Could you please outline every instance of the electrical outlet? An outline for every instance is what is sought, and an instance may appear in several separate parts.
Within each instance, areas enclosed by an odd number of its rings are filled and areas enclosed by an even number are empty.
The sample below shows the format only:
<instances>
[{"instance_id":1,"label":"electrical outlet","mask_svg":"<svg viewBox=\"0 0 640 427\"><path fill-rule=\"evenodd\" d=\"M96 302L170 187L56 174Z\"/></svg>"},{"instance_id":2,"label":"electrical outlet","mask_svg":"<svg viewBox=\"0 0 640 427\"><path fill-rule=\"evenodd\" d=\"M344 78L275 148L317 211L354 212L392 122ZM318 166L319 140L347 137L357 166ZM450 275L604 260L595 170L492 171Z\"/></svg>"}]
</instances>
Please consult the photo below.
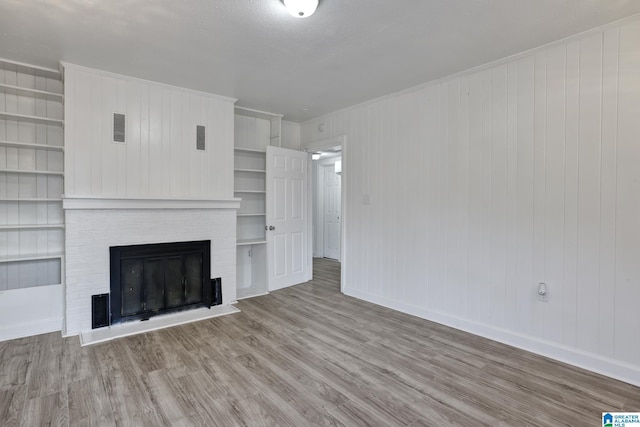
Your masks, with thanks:
<instances>
[{"instance_id":1,"label":"electrical outlet","mask_svg":"<svg viewBox=\"0 0 640 427\"><path fill-rule=\"evenodd\" d=\"M547 302L549 299L549 295L548 291L547 284L541 281L538 285L537 293L539 301Z\"/></svg>"}]
</instances>

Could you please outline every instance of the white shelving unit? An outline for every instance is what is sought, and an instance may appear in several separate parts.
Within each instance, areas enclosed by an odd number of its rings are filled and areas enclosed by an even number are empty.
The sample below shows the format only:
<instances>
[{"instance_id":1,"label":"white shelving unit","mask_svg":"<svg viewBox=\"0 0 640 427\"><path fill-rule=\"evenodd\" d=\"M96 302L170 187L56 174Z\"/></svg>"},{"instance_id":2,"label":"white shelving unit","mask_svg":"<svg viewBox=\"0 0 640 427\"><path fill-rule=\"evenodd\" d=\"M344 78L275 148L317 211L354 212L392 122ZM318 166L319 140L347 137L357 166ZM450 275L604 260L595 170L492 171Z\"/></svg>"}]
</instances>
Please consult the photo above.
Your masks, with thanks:
<instances>
[{"instance_id":1,"label":"white shelving unit","mask_svg":"<svg viewBox=\"0 0 640 427\"><path fill-rule=\"evenodd\" d=\"M65 174L61 171L57 171L35 170L31 170L11 169L0 169L0 173L15 174L30 174L39 175L37 174L44 175L55 175L62 176Z\"/></svg>"},{"instance_id":2,"label":"white shelving unit","mask_svg":"<svg viewBox=\"0 0 640 427\"><path fill-rule=\"evenodd\" d=\"M0 310L11 301L12 306L19 305L21 296L30 288L41 288L41 293L54 295L62 301L62 285L64 278L64 217L62 207L62 199L64 172L63 157L64 98L61 72L54 70L0 59L0 239L3 243L0 247L0 291L6 291L0 301ZM24 323L39 321L25 318Z\"/></svg>"},{"instance_id":3,"label":"white shelving unit","mask_svg":"<svg viewBox=\"0 0 640 427\"><path fill-rule=\"evenodd\" d=\"M58 228L64 228L64 224L60 223L61 224L24 224L4 225L0 225L0 230L10 230L31 229L35 229Z\"/></svg>"},{"instance_id":4,"label":"white shelving unit","mask_svg":"<svg viewBox=\"0 0 640 427\"><path fill-rule=\"evenodd\" d=\"M0 140L0 146L18 148L26 148L46 150L57 151L64 151L64 147L60 146L54 146L42 144L21 142L13 141Z\"/></svg>"},{"instance_id":5,"label":"white shelving unit","mask_svg":"<svg viewBox=\"0 0 640 427\"><path fill-rule=\"evenodd\" d=\"M266 219L266 147L270 145L281 146L281 115L236 107L235 112L235 136L234 181L235 196L243 199L237 215L237 298L242 299L267 293L266 235L265 231Z\"/></svg>"},{"instance_id":6,"label":"white shelving unit","mask_svg":"<svg viewBox=\"0 0 640 427\"><path fill-rule=\"evenodd\" d=\"M23 87L7 84L0 84L0 92L11 95L31 97L35 99L40 99L58 101L62 102L64 98L64 94L49 91Z\"/></svg>"},{"instance_id":7,"label":"white shelving unit","mask_svg":"<svg viewBox=\"0 0 640 427\"><path fill-rule=\"evenodd\" d=\"M6 263L11 262L31 261L50 260L54 260L61 259L64 254L60 253L36 254L38 253L28 254L29 253L21 255L14 255L4 256L0 257L0 262Z\"/></svg>"},{"instance_id":8,"label":"white shelving unit","mask_svg":"<svg viewBox=\"0 0 640 427\"><path fill-rule=\"evenodd\" d=\"M62 127L64 125L64 121L59 119L55 119L34 115L21 114L17 113L12 113L4 112L0 111L0 120L14 120L12 121L31 123L37 124L54 125Z\"/></svg>"}]
</instances>

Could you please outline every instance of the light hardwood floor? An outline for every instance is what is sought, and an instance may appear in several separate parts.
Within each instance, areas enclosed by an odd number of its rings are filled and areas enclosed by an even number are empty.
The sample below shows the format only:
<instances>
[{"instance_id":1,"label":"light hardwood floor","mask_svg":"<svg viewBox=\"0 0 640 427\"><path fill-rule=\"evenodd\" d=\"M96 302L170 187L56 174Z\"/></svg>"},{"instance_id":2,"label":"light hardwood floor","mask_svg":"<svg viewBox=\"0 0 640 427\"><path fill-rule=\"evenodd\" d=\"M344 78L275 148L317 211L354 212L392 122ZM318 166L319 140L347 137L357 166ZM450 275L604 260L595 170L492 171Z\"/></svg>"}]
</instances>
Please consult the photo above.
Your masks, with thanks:
<instances>
[{"instance_id":1,"label":"light hardwood floor","mask_svg":"<svg viewBox=\"0 0 640 427\"><path fill-rule=\"evenodd\" d=\"M82 348L77 337L64 339L55 333L0 343L0 426L88 425L209 426L264 425L303 426L320 425L412 426L549 425L601 426L601 411L640 411L640 389L636 387L440 325L347 297L339 293L339 263L327 260L315 260L314 281L238 303L242 313L211 319Z\"/></svg>"}]
</instances>

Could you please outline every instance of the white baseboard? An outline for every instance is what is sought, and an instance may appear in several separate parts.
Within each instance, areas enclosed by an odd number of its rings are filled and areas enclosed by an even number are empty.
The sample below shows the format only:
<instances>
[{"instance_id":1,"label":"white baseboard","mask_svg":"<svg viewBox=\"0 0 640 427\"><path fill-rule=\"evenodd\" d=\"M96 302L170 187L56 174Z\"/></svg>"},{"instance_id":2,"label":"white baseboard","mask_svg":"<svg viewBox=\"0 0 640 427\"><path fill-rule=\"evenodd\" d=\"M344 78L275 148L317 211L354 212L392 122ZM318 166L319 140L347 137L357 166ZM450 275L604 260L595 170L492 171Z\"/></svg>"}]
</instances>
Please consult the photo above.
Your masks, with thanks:
<instances>
[{"instance_id":1,"label":"white baseboard","mask_svg":"<svg viewBox=\"0 0 640 427\"><path fill-rule=\"evenodd\" d=\"M538 338L499 328L462 318L396 301L345 287L343 290L344 294L350 296L444 325L490 339L566 363L634 385L640 386L640 366L636 366L598 355Z\"/></svg>"},{"instance_id":2,"label":"white baseboard","mask_svg":"<svg viewBox=\"0 0 640 427\"><path fill-rule=\"evenodd\" d=\"M0 327L0 341L4 341L47 333L61 331L62 321L62 317L57 318L41 319L36 321L13 324L9 326L4 326Z\"/></svg>"}]
</instances>

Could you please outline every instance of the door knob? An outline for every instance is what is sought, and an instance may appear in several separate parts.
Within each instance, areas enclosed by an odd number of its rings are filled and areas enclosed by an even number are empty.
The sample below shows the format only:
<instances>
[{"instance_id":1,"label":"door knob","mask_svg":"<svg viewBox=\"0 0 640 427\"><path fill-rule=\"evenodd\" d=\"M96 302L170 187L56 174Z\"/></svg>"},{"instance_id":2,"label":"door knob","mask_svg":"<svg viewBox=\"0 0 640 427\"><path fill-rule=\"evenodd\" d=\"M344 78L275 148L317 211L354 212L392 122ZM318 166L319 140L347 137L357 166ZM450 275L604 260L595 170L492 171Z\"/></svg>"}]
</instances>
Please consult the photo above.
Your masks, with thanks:
<instances>
[{"instance_id":1,"label":"door knob","mask_svg":"<svg viewBox=\"0 0 640 427\"><path fill-rule=\"evenodd\" d=\"M269 226L269 230L271 231L275 230L275 226Z\"/></svg>"}]
</instances>

